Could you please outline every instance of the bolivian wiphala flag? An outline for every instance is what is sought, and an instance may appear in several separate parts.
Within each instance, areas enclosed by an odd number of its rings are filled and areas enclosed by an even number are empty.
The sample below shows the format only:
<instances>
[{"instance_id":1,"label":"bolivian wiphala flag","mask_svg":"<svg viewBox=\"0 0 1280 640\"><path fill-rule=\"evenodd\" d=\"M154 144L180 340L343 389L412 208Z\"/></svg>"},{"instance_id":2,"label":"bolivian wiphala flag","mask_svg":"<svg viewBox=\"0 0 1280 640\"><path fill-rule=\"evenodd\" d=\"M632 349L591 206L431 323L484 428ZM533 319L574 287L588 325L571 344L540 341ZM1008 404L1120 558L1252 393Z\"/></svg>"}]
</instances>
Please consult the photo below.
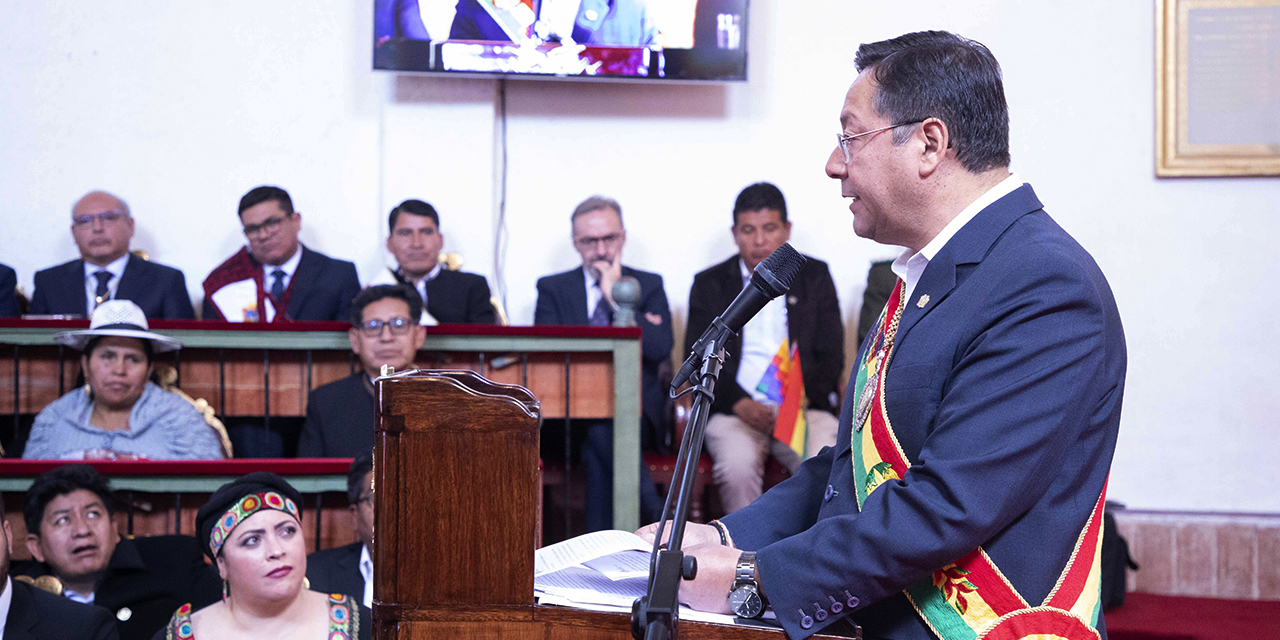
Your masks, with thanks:
<instances>
[{"instance_id":1,"label":"bolivian wiphala flag","mask_svg":"<svg viewBox=\"0 0 1280 640\"><path fill-rule=\"evenodd\" d=\"M779 407L777 414L773 436L790 447L803 460L808 457L807 446L807 425L805 413L808 403L804 388L800 359L796 346L784 340L763 375L756 390L764 394Z\"/></svg>"}]
</instances>

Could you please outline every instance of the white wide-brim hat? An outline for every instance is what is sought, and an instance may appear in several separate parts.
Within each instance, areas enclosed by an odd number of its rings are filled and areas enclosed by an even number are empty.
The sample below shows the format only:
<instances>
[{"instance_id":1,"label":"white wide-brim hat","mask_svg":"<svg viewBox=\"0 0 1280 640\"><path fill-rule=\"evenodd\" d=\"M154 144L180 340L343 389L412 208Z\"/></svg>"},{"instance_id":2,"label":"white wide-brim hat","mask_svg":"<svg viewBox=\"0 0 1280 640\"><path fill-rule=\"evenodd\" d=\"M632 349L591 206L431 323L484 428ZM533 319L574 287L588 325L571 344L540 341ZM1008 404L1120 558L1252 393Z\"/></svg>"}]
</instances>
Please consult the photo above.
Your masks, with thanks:
<instances>
[{"instance_id":1,"label":"white wide-brim hat","mask_svg":"<svg viewBox=\"0 0 1280 640\"><path fill-rule=\"evenodd\" d=\"M103 302L93 312L89 329L58 333L53 337L54 342L83 351L88 342L95 337L108 336L128 337L151 341L154 354L179 350L183 345L173 338L150 332L145 314L141 308L131 301L115 299Z\"/></svg>"}]
</instances>

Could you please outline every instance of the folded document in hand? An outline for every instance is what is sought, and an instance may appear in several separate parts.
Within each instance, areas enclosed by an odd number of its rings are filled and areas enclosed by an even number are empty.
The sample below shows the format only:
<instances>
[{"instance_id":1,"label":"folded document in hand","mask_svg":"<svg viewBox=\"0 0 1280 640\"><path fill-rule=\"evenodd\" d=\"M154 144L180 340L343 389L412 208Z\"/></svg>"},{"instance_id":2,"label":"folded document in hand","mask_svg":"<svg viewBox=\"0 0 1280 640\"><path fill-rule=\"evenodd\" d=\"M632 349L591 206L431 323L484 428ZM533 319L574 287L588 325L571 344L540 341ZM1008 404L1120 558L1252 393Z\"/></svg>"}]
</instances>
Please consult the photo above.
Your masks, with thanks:
<instances>
[{"instance_id":1,"label":"folded document in hand","mask_svg":"<svg viewBox=\"0 0 1280 640\"><path fill-rule=\"evenodd\" d=\"M647 593L651 544L632 533L623 531L600 531L573 538L535 551L535 595L540 603L592 610L630 613L633 601ZM727 624L734 624L736 619L732 616L697 611L681 606L680 619ZM772 618L772 612L767 612L765 618Z\"/></svg>"}]
</instances>

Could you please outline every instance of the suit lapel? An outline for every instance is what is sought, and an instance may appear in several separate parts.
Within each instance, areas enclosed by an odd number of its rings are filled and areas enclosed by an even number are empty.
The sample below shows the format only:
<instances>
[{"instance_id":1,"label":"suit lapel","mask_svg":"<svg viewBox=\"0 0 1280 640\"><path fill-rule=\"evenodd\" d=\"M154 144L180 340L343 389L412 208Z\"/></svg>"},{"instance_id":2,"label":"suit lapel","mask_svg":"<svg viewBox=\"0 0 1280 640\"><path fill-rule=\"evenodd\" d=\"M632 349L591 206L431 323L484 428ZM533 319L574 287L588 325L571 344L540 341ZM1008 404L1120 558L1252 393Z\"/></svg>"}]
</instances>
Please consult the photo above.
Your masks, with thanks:
<instances>
[{"instance_id":1,"label":"suit lapel","mask_svg":"<svg viewBox=\"0 0 1280 640\"><path fill-rule=\"evenodd\" d=\"M30 592L24 586L15 581L10 584L13 591L11 603L3 633L4 640L24 640L36 638L33 632L39 621Z\"/></svg>"},{"instance_id":2,"label":"suit lapel","mask_svg":"<svg viewBox=\"0 0 1280 640\"><path fill-rule=\"evenodd\" d=\"M568 324L577 325L590 325L590 313L587 309L587 299L585 287L585 280L586 276L584 267L580 267L570 272L572 276L568 292L568 302L573 321Z\"/></svg>"},{"instance_id":3,"label":"suit lapel","mask_svg":"<svg viewBox=\"0 0 1280 640\"><path fill-rule=\"evenodd\" d=\"M980 263L992 245L1007 228L1023 215L1043 208L1028 184L1022 186L985 208L955 234L930 261L912 293L912 299L905 301L897 339L902 341L913 326L941 303L957 285L957 274L959 266Z\"/></svg>"},{"instance_id":4,"label":"suit lapel","mask_svg":"<svg viewBox=\"0 0 1280 640\"><path fill-rule=\"evenodd\" d=\"M124 271L118 284L115 299L143 300L143 277L141 272L145 267L141 258L134 255L129 254Z\"/></svg>"},{"instance_id":5,"label":"suit lapel","mask_svg":"<svg viewBox=\"0 0 1280 640\"><path fill-rule=\"evenodd\" d=\"M65 288L63 294L76 301L73 307L78 309L80 314L89 317L89 312L86 291L86 283L83 259L70 262L64 278L60 279L62 284Z\"/></svg>"},{"instance_id":6,"label":"suit lapel","mask_svg":"<svg viewBox=\"0 0 1280 640\"><path fill-rule=\"evenodd\" d=\"M286 311L286 318L293 319L300 317L303 304L309 295L309 290L319 279L320 264L319 258L304 245L300 245L302 253L298 266L290 280L290 287L289 300Z\"/></svg>"}]
</instances>

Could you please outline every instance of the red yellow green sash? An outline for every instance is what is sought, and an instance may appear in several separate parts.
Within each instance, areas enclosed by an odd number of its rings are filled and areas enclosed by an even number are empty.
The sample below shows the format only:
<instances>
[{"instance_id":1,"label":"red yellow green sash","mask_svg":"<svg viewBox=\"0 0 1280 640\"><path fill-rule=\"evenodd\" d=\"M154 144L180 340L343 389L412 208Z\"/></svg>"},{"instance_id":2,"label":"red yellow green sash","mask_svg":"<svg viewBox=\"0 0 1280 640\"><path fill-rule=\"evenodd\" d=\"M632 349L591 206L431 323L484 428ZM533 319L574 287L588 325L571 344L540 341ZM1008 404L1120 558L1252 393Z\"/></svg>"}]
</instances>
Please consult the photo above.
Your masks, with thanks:
<instances>
[{"instance_id":1,"label":"red yellow green sash","mask_svg":"<svg viewBox=\"0 0 1280 640\"><path fill-rule=\"evenodd\" d=\"M981 547L907 588L904 592L933 632L943 640L1096 639L1100 609L1101 529L1105 486L1054 589L1040 606L1032 607L1017 592ZM854 390L856 401L851 443L856 496L860 510L869 494L885 482L902 479L910 464L892 429L884 399L884 382L904 304L901 280L868 337L872 340L858 369Z\"/></svg>"}]
</instances>

